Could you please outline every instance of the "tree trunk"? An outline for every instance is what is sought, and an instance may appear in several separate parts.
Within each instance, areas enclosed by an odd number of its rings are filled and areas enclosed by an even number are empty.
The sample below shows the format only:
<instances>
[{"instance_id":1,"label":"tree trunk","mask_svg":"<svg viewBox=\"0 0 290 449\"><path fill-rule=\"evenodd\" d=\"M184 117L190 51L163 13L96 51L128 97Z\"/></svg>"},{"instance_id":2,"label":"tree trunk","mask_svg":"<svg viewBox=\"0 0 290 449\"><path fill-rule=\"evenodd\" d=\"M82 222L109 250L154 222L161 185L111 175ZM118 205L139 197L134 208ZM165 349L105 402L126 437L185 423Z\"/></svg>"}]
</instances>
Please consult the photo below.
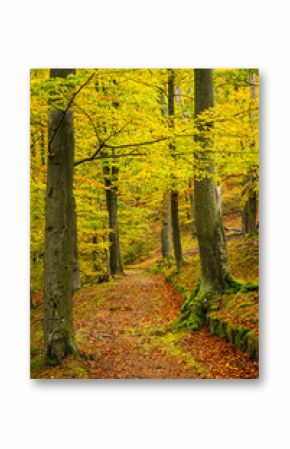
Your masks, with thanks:
<instances>
[{"instance_id":1,"label":"tree trunk","mask_svg":"<svg viewBox=\"0 0 290 449\"><path fill-rule=\"evenodd\" d=\"M253 181L253 174L249 173L245 178L244 183L246 185L245 190L245 194L247 195L247 199L244 205L242 216L242 232L245 236L245 234L253 234L257 232L256 220L257 210L257 197L256 192L252 189L251 185ZM250 99L254 100L256 97L255 76L252 72L249 76L250 88ZM253 117L253 112L249 112L249 120L252 121ZM255 147L255 142L252 142L251 147Z\"/></svg>"},{"instance_id":2,"label":"tree trunk","mask_svg":"<svg viewBox=\"0 0 290 449\"><path fill-rule=\"evenodd\" d=\"M179 224L178 209L178 191L174 190L172 191L171 192L171 213L172 233L172 237L175 257L177 269L180 269L183 263L181 243Z\"/></svg>"},{"instance_id":3,"label":"tree trunk","mask_svg":"<svg viewBox=\"0 0 290 449\"><path fill-rule=\"evenodd\" d=\"M73 325L72 284L73 246L73 197L72 192L73 178L74 143L73 138L73 112L69 109L65 115L60 110L50 110L49 115L48 141L49 139L45 224L44 293L44 350L46 358L53 359L61 359L70 353L74 352ZM51 77L56 76L54 69L51 69Z\"/></svg>"},{"instance_id":4,"label":"tree trunk","mask_svg":"<svg viewBox=\"0 0 290 449\"><path fill-rule=\"evenodd\" d=\"M109 218L109 226L110 230L109 239L110 244L109 253L109 260L110 274L112 275L123 274L123 266L121 256L118 220L118 191L116 184L118 180L119 169L117 165L117 159L111 164L107 161L103 163L103 172L106 188L106 202ZM114 108L118 109L120 105L118 101L113 101L112 104ZM117 86L117 81L113 79L113 84ZM99 89L98 85L96 85L97 92ZM103 130L106 131L106 125ZM104 94L106 91L103 87Z\"/></svg>"},{"instance_id":5,"label":"tree trunk","mask_svg":"<svg viewBox=\"0 0 290 449\"><path fill-rule=\"evenodd\" d=\"M243 208L242 217L242 232L244 235L249 234L253 234L257 232L256 220L257 210L257 203L256 192L248 188L249 190L250 191L246 194L249 195L249 196ZM251 182L251 176L249 176L245 178L245 183Z\"/></svg>"},{"instance_id":6,"label":"tree trunk","mask_svg":"<svg viewBox=\"0 0 290 449\"><path fill-rule=\"evenodd\" d=\"M161 242L162 258L167 258L170 256L171 252L171 235L170 231L171 225L171 208L168 191L164 193L162 212L162 221L161 238Z\"/></svg>"},{"instance_id":7,"label":"tree trunk","mask_svg":"<svg viewBox=\"0 0 290 449\"><path fill-rule=\"evenodd\" d=\"M201 178L195 175L194 183L195 201L195 217L200 255L202 288L206 291L213 291L220 292L224 290L226 284L227 264L226 248L223 224L218 201L217 187L213 177L209 176ZM195 118L206 109L213 107L213 77L211 69L194 69L195 79L194 83L195 91ZM202 132L205 128L199 128L200 133L196 135L195 140L199 146L199 150L195 155L195 163L197 168L199 163L199 157L202 157L202 163L207 157L207 172L211 175L214 173L214 164L208 152L211 143L207 136L202 136ZM207 152L202 152L203 146ZM209 124L205 129L209 130Z\"/></svg>"},{"instance_id":8,"label":"tree trunk","mask_svg":"<svg viewBox=\"0 0 290 449\"><path fill-rule=\"evenodd\" d=\"M161 221L162 219L161 236L161 246L162 258L167 259L171 254L171 215L170 192L166 191L163 197L162 212ZM162 116L166 116L168 113L168 108L163 91L161 91L160 96L161 112Z\"/></svg>"},{"instance_id":9,"label":"tree trunk","mask_svg":"<svg viewBox=\"0 0 290 449\"><path fill-rule=\"evenodd\" d=\"M175 258L177 269L180 269L183 263L181 242L179 225L178 208L178 192L174 187L171 192L171 215L172 237ZM174 95L175 97L174 83L175 77L173 69L168 69L168 106L169 126L174 129ZM175 147L174 143L170 143L169 146L171 153L172 157L174 157Z\"/></svg>"},{"instance_id":10,"label":"tree trunk","mask_svg":"<svg viewBox=\"0 0 290 449\"><path fill-rule=\"evenodd\" d=\"M118 180L118 175L119 169L114 165L110 166L107 162L103 164L103 171L105 180L106 190L106 202L109 218L109 225L110 231L109 238L110 244L109 255L110 271L111 275L123 274L123 269L121 260L120 247L119 237L118 216L118 202L117 187L113 184Z\"/></svg>"}]
</instances>

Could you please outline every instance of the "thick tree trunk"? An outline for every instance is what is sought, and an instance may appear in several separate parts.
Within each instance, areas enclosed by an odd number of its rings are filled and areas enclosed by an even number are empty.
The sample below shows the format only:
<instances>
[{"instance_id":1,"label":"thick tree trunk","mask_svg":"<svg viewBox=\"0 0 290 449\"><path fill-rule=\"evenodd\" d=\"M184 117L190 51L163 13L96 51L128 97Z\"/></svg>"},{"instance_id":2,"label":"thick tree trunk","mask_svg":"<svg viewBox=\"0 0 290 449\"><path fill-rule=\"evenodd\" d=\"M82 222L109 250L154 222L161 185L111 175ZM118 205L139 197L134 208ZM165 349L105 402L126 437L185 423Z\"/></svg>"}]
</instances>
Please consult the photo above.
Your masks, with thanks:
<instances>
[{"instance_id":1,"label":"thick tree trunk","mask_svg":"<svg viewBox=\"0 0 290 449\"><path fill-rule=\"evenodd\" d=\"M46 357L60 359L72 352L74 347L73 336L72 307L72 273L73 251L73 212L72 189L73 159L73 112L68 110L49 148L46 205L45 246L45 279L44 302L44 330L45 352ZM63 116L62 112L53 109L49 114L49 139L50 139Z\"/></svg>"},{"instance_id":2,"label":"thick tree trunk","mask_svg":"<svg viewBox=\"0 0 290 449\"><path fill-rule=\"evenodd\" d=\"M47 359L61 359L70 353L74 352L72 288L74 231L73 214L73 197L72 193L73 177L74 144L73 137L73 112L69 109L65 115L60 110L50 110L49 115L49 137L47 180L46 209L45 214L45 247L44 270L44 352ZM51 76L57 76L54 69L51 69Z\"/></svg>"},{"instance_id":3,"label":"thick tree trunk","mask_svg":"<svg viewBox=\"0 0 290 449\"><path fill-rule=\"evenodd\" d=\"M227 266L226 248L223 224L218 201L218 197L216 184L212 176L202 178L195 176L194 182L195 202L195 216L200 255L202 288L206 291L215 291L220 292L224 290L226 284ZM213 106L213 78L211 69L194 69L195 79L195 118L205 110ZM207 170L210 174L214 174L214 164L207 152L210 145L209 139L205 136L201 135L203 129L199 129L200 133L194 138L199 145L199 152L195 154L195 163L198 168L199 157L203 158L202 163L207 157ZM202 154L202 147L205 147L207 151Z\"/></svg>"},{"instance_id":4,"label":"thick tree trunk","mask_svg":"<svg viewBox=\"0 0 290 449\"><path fill-rule=\"evenodd\" d=\"M171 192L171 217L172 237L174 252L177 269L180 269L183 263L181 241L179 225L178 210L178 192L174 187ZM170 69L168 71L168 106L169 126L174 129L174 104L175 90L174 85L175 79L174 70ZM172 157L174 157L175 149L174 143L170 143L169 146L171 153Z\"/></svg>"},{"instance_id":5,"label":"thick tree trunk","mask_svg":"<svg viewBox=\"0 0 290 449\"><path fill-rule=\"evenodd\" d=\"M162 259L163 258L167 258L170 256L171 252L171 206L168 192L166 192L163 198L162 217L161 240Z\"/></svg>"},{"instance_id":6,"label":"thick tree trunk","mask_svg":"<svg viewBox=\"0 0 290 449\"><path fill-rule=\"evenodd\" d=\"M257 232L256 220L257 212L257 197L256 192L252 189L251 185L253 180L253 176L250 172L245 178L244 182L246 185L245 194L247 195L247 199L244 205L242 216L242 232L245 236L245 234L253 234ZM249 77L250 87L250 99L253 100L256 98L255 75L251 73ZM250 112L249 116L249 120L252 121L253 117L253 112ZM251 145L251 148L255 146L254 141Z\"/></svg>"},{"instance_id":7,"label":"thick tree trunk","mask_svg":"<svg viewBox=\"0 0 290 449\"><path fill-rule=\"evenodd\" d=\"M103 167L103 171L105 180L106 190L106 202L109 218L109 225L110 231L109 238L110 244L109 255L110 271L111 275L123 274L123 269L121 260L120 243L119 238L118 215L118 200L117 187L113 184L117 181L118 175L118 168L114 165L110 166L110 163L104 163Z\"/></svg>"}]
</instances>

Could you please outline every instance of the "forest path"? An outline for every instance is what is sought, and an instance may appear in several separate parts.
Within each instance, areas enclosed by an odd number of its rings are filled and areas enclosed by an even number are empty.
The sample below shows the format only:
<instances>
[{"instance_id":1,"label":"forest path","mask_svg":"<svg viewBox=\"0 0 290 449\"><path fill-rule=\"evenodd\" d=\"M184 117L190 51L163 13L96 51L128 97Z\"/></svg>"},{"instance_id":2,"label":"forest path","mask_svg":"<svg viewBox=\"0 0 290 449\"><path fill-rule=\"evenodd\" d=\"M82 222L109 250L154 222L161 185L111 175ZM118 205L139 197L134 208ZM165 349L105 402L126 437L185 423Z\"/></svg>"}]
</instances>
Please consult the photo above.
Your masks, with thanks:
<instances>
[{"instance_id":1,"label":"forest path","mask_svg":"<svg viewBox=\"0 0 290 449\"><path fill-rule=\"evenodd\" d=\"M233 345L214 336L204 329L196 332L168 333L164 335L154 335L154 331L172 320L178 315L182 301L181 295L159 274L153 275L146 271L134 268L125 276L107 283L84 289L75 296L75 329L77 345L82 351L90 356L85 362L86 378L128 378L170 379L181 378L250 378L257 377L257 363L235 349Z\"/></svg>"}]
</instances>

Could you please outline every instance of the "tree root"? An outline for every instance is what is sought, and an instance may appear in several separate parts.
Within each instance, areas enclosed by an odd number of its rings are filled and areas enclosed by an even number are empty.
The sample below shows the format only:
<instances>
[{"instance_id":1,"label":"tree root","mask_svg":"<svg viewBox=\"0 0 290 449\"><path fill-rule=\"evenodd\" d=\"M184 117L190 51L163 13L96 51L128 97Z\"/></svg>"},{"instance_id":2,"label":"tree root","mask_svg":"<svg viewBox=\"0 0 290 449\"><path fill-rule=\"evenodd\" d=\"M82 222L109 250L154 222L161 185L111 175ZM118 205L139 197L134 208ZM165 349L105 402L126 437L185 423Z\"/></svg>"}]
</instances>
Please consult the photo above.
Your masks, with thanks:
<instances>
[{"instance_id":1,"label":"tree root","mask_svg":"<svg viewBox=\"0 0 290 449\"><path fill-rule=\"evenodd\" d=\"M202 289L200 280L198 283L196 288L188 298L187 298L182 306L180 314L174 322L173 326L176 331L179 331L185 328L195 331L199 329L207 323L208 319L207 313L210 309L211 299L218 295L242 292L254 291L259 289L259 285L254 283L246 284L236 279L228 272L225 278L226 287L223 292L207 292Z\"/></svg>"}]
</instances>

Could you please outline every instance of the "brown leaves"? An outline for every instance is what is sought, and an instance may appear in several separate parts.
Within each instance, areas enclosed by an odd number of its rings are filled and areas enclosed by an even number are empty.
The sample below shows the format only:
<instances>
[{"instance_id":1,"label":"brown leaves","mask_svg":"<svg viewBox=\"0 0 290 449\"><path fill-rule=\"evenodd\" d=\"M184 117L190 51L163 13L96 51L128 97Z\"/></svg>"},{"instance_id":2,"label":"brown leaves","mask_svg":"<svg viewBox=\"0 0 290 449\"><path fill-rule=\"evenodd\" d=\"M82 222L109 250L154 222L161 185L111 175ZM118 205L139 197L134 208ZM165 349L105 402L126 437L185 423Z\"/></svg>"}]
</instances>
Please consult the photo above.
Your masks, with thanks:
<instances>
[{"instance_id":1,"label":"brown leaves","mask_svg":"<svg viewBox=\"0 0 290 449\"><path fill-rule=\"evenodd\" d=\"M177 378L257 378L258 367L256 362L249 360L248 356L239 352L229 343L211 335L206 329L190 334L167 334L161 337L156 336L152 330L160 328L171 321L178 315L183 298L165 281L162 275L148 276L148 273L135 271L121 279L82 290L76 295L74 308L76 341L81 355L69 357L58 366L52 367L41 365L41 340L37 339L37 333L42 324L40 319L41 307L35 308L32 312L32 346L37 348L32 364L32 378L85 378L96 379L105 378L109 379L156 378L160 379Z\"/></svg>"}]
</instances>

